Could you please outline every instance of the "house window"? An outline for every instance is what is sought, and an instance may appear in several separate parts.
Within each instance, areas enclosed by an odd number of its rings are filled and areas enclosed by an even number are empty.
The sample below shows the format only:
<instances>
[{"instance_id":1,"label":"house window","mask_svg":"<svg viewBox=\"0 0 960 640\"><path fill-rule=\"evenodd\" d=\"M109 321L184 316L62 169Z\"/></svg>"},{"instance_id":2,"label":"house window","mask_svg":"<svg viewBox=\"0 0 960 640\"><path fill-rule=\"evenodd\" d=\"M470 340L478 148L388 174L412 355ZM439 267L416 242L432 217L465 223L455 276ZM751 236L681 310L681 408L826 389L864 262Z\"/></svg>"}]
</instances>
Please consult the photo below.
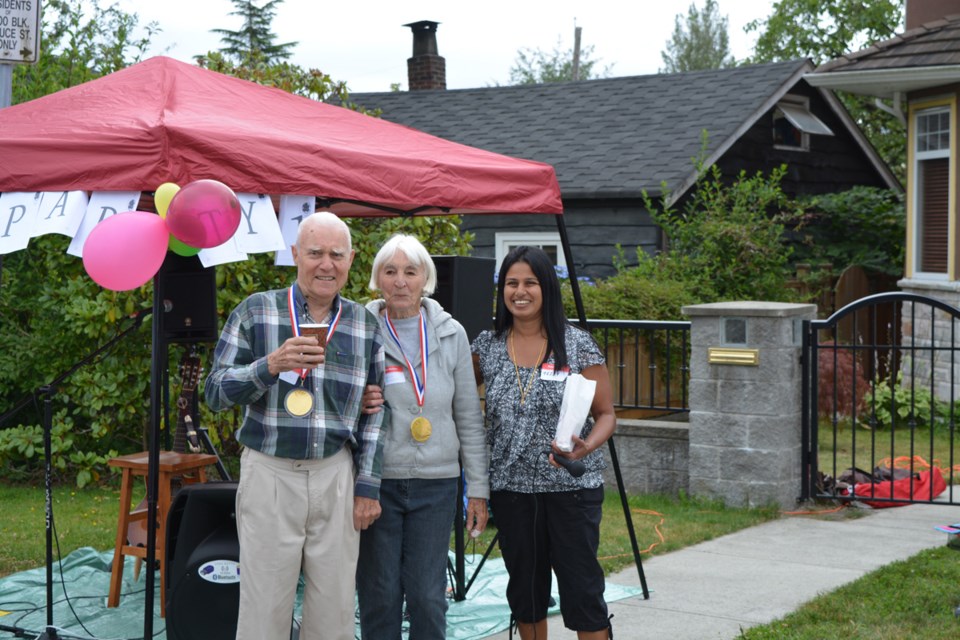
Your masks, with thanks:
<instances>
[{"instance_id":1,"label":"house window","mask_svg":"<svg viewBox=\"0 0 960 640\"><path fill-rule=\"evenodd\" d=\"M498 272L503 259L513 248L523 245L537 247L545 251L555 266L567 267L561 241L558 233L540 232L511 232L509 233L496 233L495 237L496 247L496 268Z\"/></svg>"},{"instance_id":2,"label":"house window","mask_svg":"<svg viewBox=\"0 0 960 640\"><path fill-rule=\"evenodd\" d=\"M834 135L832 131L809 110L809 99L797 96L789 96L784 100L780 102L773 111L773 141L775 147L796 150L809 150L809 135Z\"/></svg>"},{"instance_id":3,"label":"house window","mask_svg":"<svg viewBox=\"0 0 960 640\"><path fill-rule=\"evenodd\" d=\"M918 111L915 122L916 126L914 168L916 178L914 200L915 215L914 219L915 271L927 274L947 275L948 269L948 250L950 170L950 107L939 107Z\"/></svg>"}]
</instances>

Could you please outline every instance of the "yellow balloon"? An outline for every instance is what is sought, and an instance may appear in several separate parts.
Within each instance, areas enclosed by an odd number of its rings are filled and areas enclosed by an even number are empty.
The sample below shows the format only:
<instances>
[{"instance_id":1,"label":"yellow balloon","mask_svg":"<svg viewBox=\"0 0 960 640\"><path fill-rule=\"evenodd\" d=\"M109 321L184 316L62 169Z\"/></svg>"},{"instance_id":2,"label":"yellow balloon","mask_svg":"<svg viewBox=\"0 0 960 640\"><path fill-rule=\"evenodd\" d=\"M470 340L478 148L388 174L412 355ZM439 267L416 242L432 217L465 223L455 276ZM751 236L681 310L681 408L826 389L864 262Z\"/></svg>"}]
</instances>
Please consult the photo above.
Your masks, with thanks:
<instances>
[{"instance_id":1,"label":"yellow balloon","mask_svg":"<svg viewBox=\"0 0 960 640\"><path fill-rule=\"evenodd\" d=\"M180 188L177 184L168 182L161 185L156 189L154 196L154 202L156 210L160 217L165 219L169 204Z\"/></svg>"}]
</instances>

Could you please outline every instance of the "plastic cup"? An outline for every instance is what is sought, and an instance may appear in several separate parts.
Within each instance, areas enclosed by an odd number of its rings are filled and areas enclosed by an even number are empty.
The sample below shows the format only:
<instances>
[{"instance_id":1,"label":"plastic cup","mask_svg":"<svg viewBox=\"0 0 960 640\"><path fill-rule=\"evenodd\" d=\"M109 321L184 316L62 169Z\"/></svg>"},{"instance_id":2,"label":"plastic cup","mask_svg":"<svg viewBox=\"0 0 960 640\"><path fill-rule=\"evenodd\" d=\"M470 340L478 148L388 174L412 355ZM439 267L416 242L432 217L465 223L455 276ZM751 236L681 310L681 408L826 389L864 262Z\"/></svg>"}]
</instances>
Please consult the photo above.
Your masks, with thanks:
<instances>
[{"instance_id":1,"label":"plastic cup","mask_svg":"<svg viewBox=\"0 0 960 640\"><path fill-rule=\"evenodd\" d=\"M327 336L329 325L327 324L301 324L299 325L301 336L316 336L319 346L325 346L326 344Z\"/></svg>"}]
</instances>

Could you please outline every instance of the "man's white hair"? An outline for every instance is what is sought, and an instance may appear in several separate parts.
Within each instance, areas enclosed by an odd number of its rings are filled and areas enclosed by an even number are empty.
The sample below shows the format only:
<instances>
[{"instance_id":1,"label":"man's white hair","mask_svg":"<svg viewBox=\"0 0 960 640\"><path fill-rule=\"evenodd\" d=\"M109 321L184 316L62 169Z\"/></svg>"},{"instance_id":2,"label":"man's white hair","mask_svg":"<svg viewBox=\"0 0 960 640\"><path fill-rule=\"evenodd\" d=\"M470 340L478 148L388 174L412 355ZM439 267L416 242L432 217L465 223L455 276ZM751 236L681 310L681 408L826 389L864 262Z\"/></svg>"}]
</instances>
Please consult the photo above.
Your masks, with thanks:
<instances>
[{"instance_id":1,"label":"man's white hair","mask_svg":"<svg viewBox=\"0 0 960 640\"><path fill-rule=\"evenodd\" d=\"M301 247L301 242L304 231L310 228L321 227L334 228L342 231L346 236L348 245L346 246L347 251L352 250L352 242L350 228L342 219L332 212L328 211L318 211L302 219L298 229L296 244L298 251Z\"/></svg>"}]
</instances>

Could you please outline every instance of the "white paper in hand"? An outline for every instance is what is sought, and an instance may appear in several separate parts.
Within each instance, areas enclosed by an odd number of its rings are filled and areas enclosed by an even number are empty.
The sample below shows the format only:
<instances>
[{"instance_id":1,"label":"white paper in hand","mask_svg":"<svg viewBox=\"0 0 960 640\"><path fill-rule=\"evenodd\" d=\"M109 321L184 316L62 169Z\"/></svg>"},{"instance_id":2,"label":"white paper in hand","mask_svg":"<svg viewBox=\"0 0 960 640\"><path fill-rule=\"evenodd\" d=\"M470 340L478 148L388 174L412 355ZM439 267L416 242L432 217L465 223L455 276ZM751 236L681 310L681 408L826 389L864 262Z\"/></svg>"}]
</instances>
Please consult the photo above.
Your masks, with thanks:
<instances>
[{"instance_id":1,"label":"white paper in hand","mask_svg":"<svg viewBox=\"0 0 960 640\"><path fill-rule=\"evenodd\" d=\"M580 431L590 411L597 383L578 374L570 374L566 380L556 432L555 439L560 450L568 452L573 450L572 435Z\"/></svg>"}]
</instances>

